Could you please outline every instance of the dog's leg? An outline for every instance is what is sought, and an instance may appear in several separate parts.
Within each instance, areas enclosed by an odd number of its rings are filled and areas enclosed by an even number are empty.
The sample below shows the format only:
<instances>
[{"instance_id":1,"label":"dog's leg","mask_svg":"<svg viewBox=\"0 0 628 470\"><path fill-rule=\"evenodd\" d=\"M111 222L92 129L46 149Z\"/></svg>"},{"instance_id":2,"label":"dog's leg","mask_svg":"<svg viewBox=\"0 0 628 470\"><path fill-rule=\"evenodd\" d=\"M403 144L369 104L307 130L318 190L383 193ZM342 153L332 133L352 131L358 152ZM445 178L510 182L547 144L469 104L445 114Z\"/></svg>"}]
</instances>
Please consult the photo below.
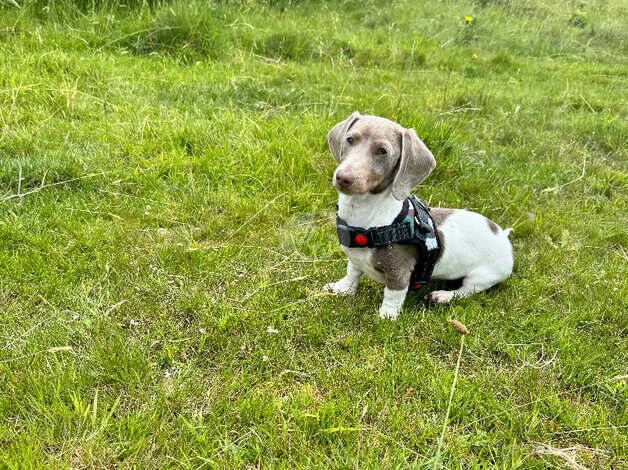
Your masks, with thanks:
<instances>
[{"instance_id":1,"label":"dog's leg","mask_svg":"<svg viewBox=\"0 0 628 470\"><path fill-rule=\"evenodd\" d=\"M359 270L349 261L347 265L347 275L338 281L326 284L323 288L326 291L330 291L337 295L354 295L356 291L360 279L363 273Z\"/></svg>"},{"instance_id":2,"label":"dog's leg","mask_svg":"<svg viewBox=\"0 0 628 470\"><path fill-rule=\"evenodd\" d=\"M425 298L432 303L446 303L456 298L465 298L477 293L485 290L497 284L509 276L497 272L491 267L485 267L475 270L463 279L461 287L455 290L448 291L442 290L430 292Z\"/></svg>"},{"instance_id":3,"label":"dog's leg","mask_svg":"<svg viewBox=\"0 0 628 470\"><path fill-rule=\"evenodd\" d=\"M394 320L398 315L405 300L408 291L408 287L398 290L390 289L385 286L384 293L384 298L379 311L380 318L385 319L390 319Z\"/></svg>"}]
</instances>

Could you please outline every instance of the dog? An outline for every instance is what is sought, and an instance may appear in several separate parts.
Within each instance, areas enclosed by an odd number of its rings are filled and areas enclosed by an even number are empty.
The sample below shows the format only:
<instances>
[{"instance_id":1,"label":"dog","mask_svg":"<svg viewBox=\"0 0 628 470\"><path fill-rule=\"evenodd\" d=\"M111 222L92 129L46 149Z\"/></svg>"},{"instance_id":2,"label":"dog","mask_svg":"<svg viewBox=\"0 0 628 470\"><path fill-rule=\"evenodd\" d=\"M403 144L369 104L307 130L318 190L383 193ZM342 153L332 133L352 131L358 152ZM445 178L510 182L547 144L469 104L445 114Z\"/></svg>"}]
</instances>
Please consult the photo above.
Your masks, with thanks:
<instances>
[{"instance_id":1,"label":"dog","mask_svg":"<svg viewBox=\"0 0 628 470\"><path fill-rule=\"evenodd\" d=\"M408 198L413 188L427 178L436 166L435 158L413 129L408 129L388 119L354 112L346 119L334 126L328 133L328 146L338 164L333 174L332 183L338 193L337 215L350 226L366 229L390 225L402 211L404 199ZM462 280L461 286L454 290L434 290L424 297L431 303L445 303L457 298L464 298L487 289L507 279L512 273L514 258L509 236L511 229L504 230L492 221L477 213L461 209L431 208L429 212L440 241L440 252L433 268L432 278L443 280ZM324 289L338 295L354 295L362 275L384 284L384 297L378 313L381 318L396 319L405 300L414 268L418 258L417 248L413 245L393 244L371 248L341 246L348 259L346 276L336 282L325 285Z\"/></svg>"}]
</instances>

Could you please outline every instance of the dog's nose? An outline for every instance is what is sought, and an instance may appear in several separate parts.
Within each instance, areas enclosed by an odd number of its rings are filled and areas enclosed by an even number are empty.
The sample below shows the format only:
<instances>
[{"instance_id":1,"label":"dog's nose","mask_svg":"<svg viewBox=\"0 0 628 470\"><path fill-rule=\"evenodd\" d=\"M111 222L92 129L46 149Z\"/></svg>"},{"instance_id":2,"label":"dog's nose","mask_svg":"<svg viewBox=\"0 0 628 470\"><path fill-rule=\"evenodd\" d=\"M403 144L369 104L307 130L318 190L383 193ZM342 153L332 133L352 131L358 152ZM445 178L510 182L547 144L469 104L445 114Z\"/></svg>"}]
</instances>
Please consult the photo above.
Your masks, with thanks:
<instances>
[{"instance_id":1,"label":"dog's nose","mask_svg":"<svg viewBox=\"0 0 628 470\"><path fill-rule=\"evenodd\" d=\"M339 186L344 188L348 187L352 185L355 179L353 173L349 170L344 169L337 172L336 175L336 181Z\"/></svg>"}]
</instances>

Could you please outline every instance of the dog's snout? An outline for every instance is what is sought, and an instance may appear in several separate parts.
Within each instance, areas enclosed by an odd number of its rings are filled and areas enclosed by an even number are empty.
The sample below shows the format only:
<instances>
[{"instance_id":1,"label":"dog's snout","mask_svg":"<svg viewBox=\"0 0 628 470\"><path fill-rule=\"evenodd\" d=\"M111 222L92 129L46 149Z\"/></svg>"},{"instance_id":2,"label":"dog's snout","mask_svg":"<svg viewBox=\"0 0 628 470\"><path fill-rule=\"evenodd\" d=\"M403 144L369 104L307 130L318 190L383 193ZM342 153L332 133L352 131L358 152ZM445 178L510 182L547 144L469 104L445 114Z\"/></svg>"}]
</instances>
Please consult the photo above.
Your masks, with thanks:
<instances>
[{"instance_id":1,"label":"dog's snout","mask_svg":"<svg viewBox=\"0 0 628 470\"><path fill-rule=\"evenodd\" d=\"M352 185L355 179L353 172L347 169L343 169L336 173L336 181L339 186L343 188L346 188Z\"/></svg>"}]
</instances>

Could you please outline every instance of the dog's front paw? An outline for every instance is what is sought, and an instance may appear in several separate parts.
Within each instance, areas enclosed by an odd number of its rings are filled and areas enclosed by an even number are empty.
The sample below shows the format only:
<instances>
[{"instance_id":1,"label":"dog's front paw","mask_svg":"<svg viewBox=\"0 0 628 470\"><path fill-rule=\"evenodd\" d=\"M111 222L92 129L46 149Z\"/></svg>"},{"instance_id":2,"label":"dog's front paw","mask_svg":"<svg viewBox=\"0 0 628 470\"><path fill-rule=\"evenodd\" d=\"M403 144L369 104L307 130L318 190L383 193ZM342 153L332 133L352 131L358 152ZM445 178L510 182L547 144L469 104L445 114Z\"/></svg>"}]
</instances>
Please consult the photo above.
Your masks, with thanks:
<instances>
[{"instance_id":1,"label":"dog's front paw","mask_svg":"<svg viewBox=\"0 0 628 470\"><path fill-rule=\"evenodd\" d=\"M451 301L455 295L454 291L449 291L442 290L438 291L432 291L425 297L428 302L433 303L446 303Z\"/></svg>"},{"instance_id":2,"label":"dog's front paw","mask_svg":"<svg viewBox=\"0 0 628 470\"><path fill-rule=\"evenodd\" d=\"M342 279L338 281L326 284L323 288L324 292L325 291L331 292L337 295L350 296L355 295L356 291L356 286Z\"/></svg>"},{"instance_id":3,"label":"dog's front paw","mask_svg":"<svg viewBox=\"0 0 628 470\"><path fill-rule=\"evenodd\" d=\"M379 310L379 317L382 319L386 319L395 320L397 317L399 313L400 309L398 308L393 307L385 305L382 305Z\"/></svg>"}]
</instances>

